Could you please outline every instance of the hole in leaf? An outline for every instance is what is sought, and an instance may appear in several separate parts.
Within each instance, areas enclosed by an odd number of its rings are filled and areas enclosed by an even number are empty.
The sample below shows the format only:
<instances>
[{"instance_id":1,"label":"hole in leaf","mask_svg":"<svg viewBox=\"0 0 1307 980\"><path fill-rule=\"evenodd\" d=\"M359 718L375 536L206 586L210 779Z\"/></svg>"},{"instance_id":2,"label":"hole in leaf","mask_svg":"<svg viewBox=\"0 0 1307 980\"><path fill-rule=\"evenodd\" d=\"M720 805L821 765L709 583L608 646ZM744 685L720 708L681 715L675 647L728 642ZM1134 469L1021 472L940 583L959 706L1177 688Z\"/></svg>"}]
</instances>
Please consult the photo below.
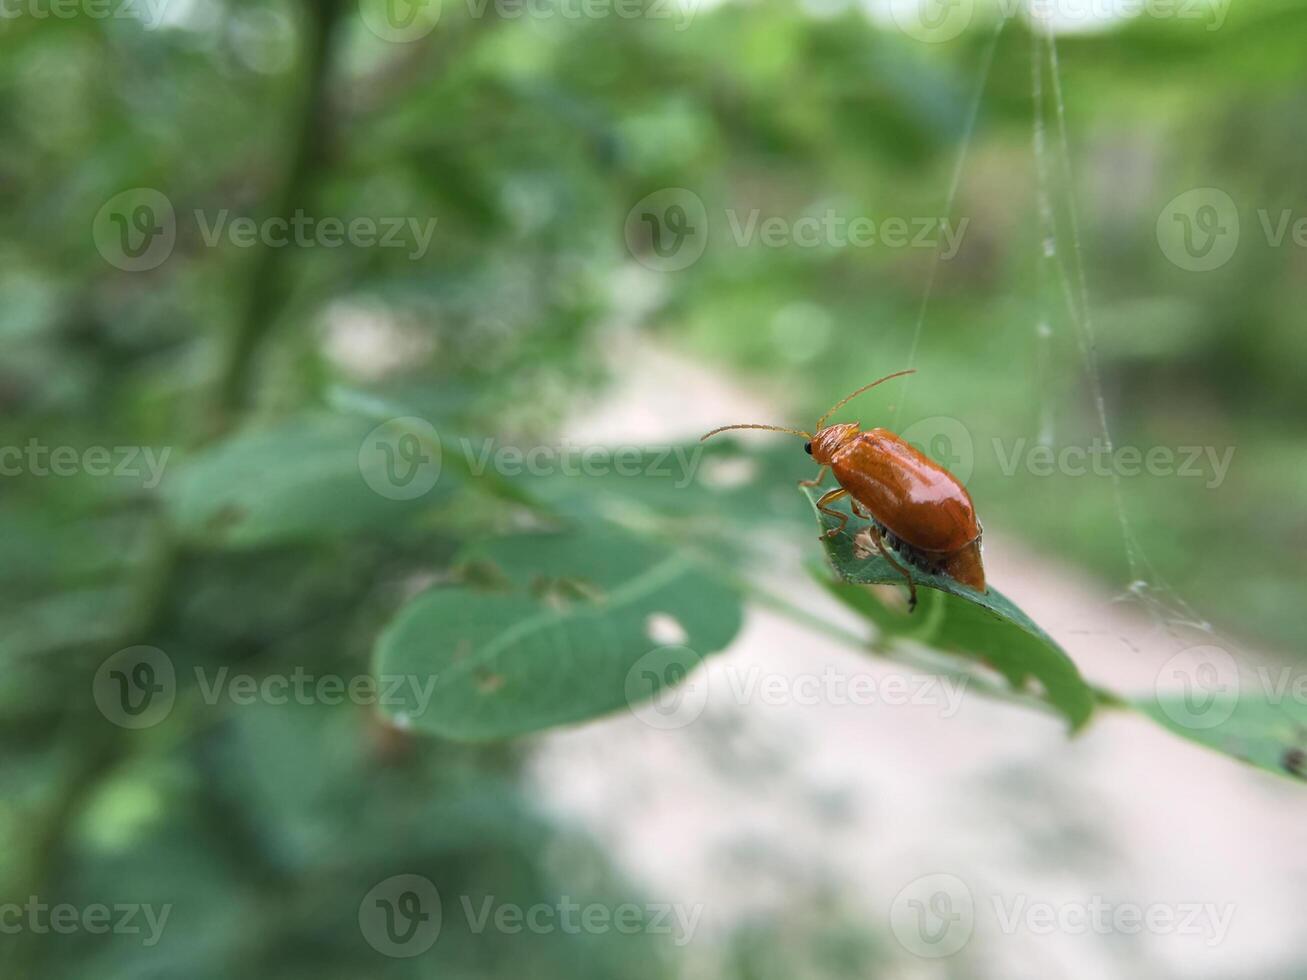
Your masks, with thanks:
<instances>
[{"instance_id":1,"label":"hole in leaf","mask_svg":"<svg viewBox=\"0 0 1307 980\"><path fill-rule=\"evenodd\" d=\"M872 594L887 608L905 614L909 612L908 603L909 597L906 590L896 585L888 584L874 584L863 587Z\"/></svg>"},{"instance_id":2,"label":"hole in leaf","mask_svg":"<svg viewBox=\"0 0 1307 980\"><path fill-rule=\"evenodd\" d=\"M247 515L246 508L234 503L226 503L213 512L205 522L205 529L214 532L222 532L243 521Z\"/></svg>"},{"instance_id":3,"label":"hole in leaf","mask_svg":"<svg viewBox=\"0 0 1307 980\"><path fill-rule=\"evenodd\" d=\"M669 613L657 612L649 615L646 619L646 634L650 640L662 646L683 645L688 641L689 637L687 632L679 621Z\"/></svg>"},{"instance_id":4,"label":"hole in leaf","mask_svg":"<svg viewBox=\"0 0 1307 980\"><path fill-rule=\"evenodd\" d=\"M493 562L482 560L472 560L461 567L462 581L474 587L497 591L508 591L511 587L510 579L500 567Z\"/></svg>"},{"instance_id":5,"label":"hole in leaf","mask_svg":"<svg viewBox=\"0 0 1307 980\"><path fill-rule=\"evenodd\" d=\"M531 581L531 591L534 596L555 609L563 610L578 600L598 604L604 600L603 590L593 583L582 579L569 577L551 577L537 576Z\"/></svg>"}]
</instances>

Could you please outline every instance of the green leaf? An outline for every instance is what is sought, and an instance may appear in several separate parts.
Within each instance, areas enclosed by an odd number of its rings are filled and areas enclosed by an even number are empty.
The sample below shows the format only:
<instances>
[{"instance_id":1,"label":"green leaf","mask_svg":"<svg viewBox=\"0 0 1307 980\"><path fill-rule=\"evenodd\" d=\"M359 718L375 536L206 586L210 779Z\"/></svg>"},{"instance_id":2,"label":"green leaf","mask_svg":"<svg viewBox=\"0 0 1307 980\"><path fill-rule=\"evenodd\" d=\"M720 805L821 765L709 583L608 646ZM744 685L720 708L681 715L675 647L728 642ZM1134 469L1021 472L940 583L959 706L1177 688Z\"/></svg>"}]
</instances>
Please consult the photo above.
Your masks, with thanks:
<instances>
[{"instance_id":1,"label":"green leaf","mask_svg":"<svg viewBox=\"0 0 1307 980\"><path fill-rule=\"evenodd\" d=\"M877 552L866 553L854 543L858 518L851 518L849 532L826 538L824 532L839 526L834 518L815 510L820 488L803 488L816 513L826 554L843 583L825 583L834 596L869 619L889 639L910 640L987 663L998 671L1015 690L1037 693L1066 717L1075 730L1088 720L1095 704L1095 692L1086 684L1075 665L1057 643L1012 602L992 586L982 594L946 576L913 571L920 599L916 613L895 610L866 590L854 586L881 584L904 584L904 576ZM1038 682L1042 692L1031 683Z\"/></svg>"},{"instance_id":2,"label":"green leaf","mask_svg":"<svg viewBox=\"0 0 1307 980\"><path fill-rule=\"evenodd\" d=\"M1180 694L1169 694L1135 701L1134 705L1146 715L1181 737L1280 775L1302 780L1307 778L1307 705L1291 695L1273 700L1268 693L1242 691L1232 698L1217 698L1196 708Z\"/></svg>"},{"instance_id":3,"label":"green leaf","mask_svg":"<svg viewBox=\"0 0 1307 980\"><path fill-rule=\"evenodd\" d=\"M589 719L643 701L680 678L707 655L723 648L738 632L743 616L739 597L685 555L608 525L593 525L583 531L552 535L520 535L499 539L466 555L468 568L508 586L503 592L462 585L434 588L406 604L378 641L374 669L381 679L404 677L398 704L388 705L390 713L422 730L459 740L504 738Z\"/></svg>"},{"instance_id":4,"label":"green leaf","mask_svg":"<svg viewBox=\"0 0 1307 980\"><path fill-rule=\"evenodd\" d=\"M164 495L174 524L182 538L236 549L292 540L335 537L364 529L405 522L449 494L461 481L461 472L442 465L439 442L419 420L395 420L380 432L376 420L315 412L295 417L267 428L241 432L191 457L164 479Z\"/></svg>"}]
</instances>

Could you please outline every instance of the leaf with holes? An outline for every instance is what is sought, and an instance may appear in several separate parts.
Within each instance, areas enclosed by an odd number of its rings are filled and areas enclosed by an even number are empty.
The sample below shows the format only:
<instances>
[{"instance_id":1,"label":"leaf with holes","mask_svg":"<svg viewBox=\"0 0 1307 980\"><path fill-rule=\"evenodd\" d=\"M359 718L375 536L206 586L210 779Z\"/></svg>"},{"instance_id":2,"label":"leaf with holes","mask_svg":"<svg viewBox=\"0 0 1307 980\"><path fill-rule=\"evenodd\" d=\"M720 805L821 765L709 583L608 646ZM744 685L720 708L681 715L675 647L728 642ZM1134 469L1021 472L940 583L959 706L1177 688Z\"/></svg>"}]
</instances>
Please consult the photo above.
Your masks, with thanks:
<instances>
[{"instance_id":1,"label":"leaf with holes","mask_svg":"<svg viewBox=\"0 0 1307 980\"><path fill-rule=\"evenodd\" d=\"M586 720L623 707L637 705L679 680L706 655L722 649L740 629L742 613L739 597L684 555L610 526L596 525L583 531L553 535L520 535L496 540L465 555L466 579L499 583L498 590L459 585L430 589L403 607L378 641L374 667L385 688L399 678L397 702L386 706L396 718L425 731L460 740L504 738Z\"/></svg>"},{"instance_id":2,"label":"leaf with holes","mask_svg":"<svg viewBox=\"0 0 1307 980\"><path fill-rule=\"evenodd\" d=\"M848 532L828 539L823 532L837 527L837 520L816 510L820 488L803 488L816 514L827 556L842 582L828 585L834 595L872 621L887 639L907 639L984 662L996 669L1015 690L1037 693L1066 717L1074 730L1082 726L1091 716L1095 701L1094 691L1084 682L1075 665L1055 641L1013 603L991 586L982 594L946 576L913 571L921 599L916 613L898 612L864 590L847 590L841 585L904 584L903 575L873 549L862 549L855 541L857 518L851 519ZM877 603L874 610L867 609L867 603ZM1038 682L1041 692L1031 682Z\"/></svg>"}]
</instances>

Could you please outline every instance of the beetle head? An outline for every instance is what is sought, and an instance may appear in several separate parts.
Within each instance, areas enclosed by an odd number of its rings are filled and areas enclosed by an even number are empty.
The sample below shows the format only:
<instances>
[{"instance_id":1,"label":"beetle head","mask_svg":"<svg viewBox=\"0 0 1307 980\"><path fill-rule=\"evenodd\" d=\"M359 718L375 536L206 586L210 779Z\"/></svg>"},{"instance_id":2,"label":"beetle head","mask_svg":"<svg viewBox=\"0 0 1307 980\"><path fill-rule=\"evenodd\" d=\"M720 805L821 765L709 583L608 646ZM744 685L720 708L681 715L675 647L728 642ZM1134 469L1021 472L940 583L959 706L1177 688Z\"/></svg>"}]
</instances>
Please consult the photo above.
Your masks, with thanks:
<instances>
[{"instance_id":1,"label":"beetle head","mask_svg":"<svg viewBox=\"0 0 1307 980\"><path fill-rule=\"evenodd\" d=\"M805 431L767 424L749 423L727 425L712 430L701 437L700 442L724 431L744 429L779 431L805 438L805 449L819 464L828 465L842 446L857 436L860 426L855 423L844 423L825 426L825 421L841 407L857 396L886 381L913 373L916 369L909 369L886 376L859 388L838 402L817 421L815 436Z\"/></svg>"},{"instance_id":2,"label":"beetle head","mask_svg":"<svg viewBox=\"0 0 1307 980\"><path fill-rule=\"evenodd\" d=\"M805 447L819 464L829 465L842 446L857 436L860 430L859 423L839 423L820 429Z\"/></svg>"}]
</instances>

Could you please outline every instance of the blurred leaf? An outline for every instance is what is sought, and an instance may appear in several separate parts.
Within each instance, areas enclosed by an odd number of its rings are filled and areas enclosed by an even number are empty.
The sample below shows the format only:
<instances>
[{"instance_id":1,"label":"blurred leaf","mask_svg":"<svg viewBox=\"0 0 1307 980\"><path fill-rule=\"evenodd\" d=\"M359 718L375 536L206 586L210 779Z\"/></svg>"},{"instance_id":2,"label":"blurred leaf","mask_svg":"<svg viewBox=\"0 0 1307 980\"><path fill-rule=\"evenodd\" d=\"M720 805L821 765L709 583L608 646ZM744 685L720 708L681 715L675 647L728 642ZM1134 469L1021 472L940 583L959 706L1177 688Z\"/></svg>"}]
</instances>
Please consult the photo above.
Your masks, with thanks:
<instances>
[{"instance_id":1,"label":"blurred leaf","mask_svg":"<svg viewBox=\"0 0 1307 980\"><path fill-rule=\"evenodd\" d=\"M120 585L63 592L25 600L21 606L8 607L0 603L0 655L2 659L40 653L78 644L107 642L119 635L133 608L134 593L129 585Z\"/></svg>"},{"instance_id":2,"label":"blurred leaf","mask_svg":"<svg viewBox=\"0 0 1307 980\"><path fill-rule=\"evenodd\" d=\"M420 429L397 423L382 437L375 437L375 420L318 413L302 415L263 429L242 432L186 460L163 484L167 504L178 531L186 539L227 547L251 547L289 540L338 537L366 528L403 523L447 496L461 483L460 474L441 464L430 490L404 500L402 495L422 489L413 479L425 480L428 466L441 455ZM406 458L403 439L411 434L420 457Z\"/></svg>"},{"instance_id":3,"label":"blurred leaf","mask_svg":"<svg viewBox=\"0 0 1307 980\"><path fill-rule=\"evenodd\" d=\"M1093 712L1094 694L1063 649L1017 606L991 586L983 595L948 577L913 571L921 596L920 608L913 614L893 612L864 590L853 596L852 590L830 589L835 596L873 621L876 626L892 638L910 639L941 650L960 654L992 665L1016 690L1030 690L1031 680L1039 682L1048 701L1068 719L1073 730L1082 727ZM823 533L822 540L831 563L844 582L856 585L905 583L902 575L877 553L863 558L856 554L853 536L845 533L828 539ZM821 488L803 488L824 531L838 526L836 520L815 510L815 504Z\"/></svg>"},{"instance_id":4,"label":"blurred leaf","mask_svg":"<svg viewBox=\"0 0 1307 980\"><path fill-rule=\"evenodd\" d=\"M388 709L425 731L457 739L502 738L592 718L651 696L707 655L724 647L738 631L742 617L739 597L683 555L608 525L561 535L524 535L500 539L468 556L479 565L491 564L512 587L506 592L481 591L467 586L441 587L422 594L404 607L381 637L376 650L375 671L382 678L404 677L401 707ZM677 623L684 637L659 637L651 623ZM673 648L677 671L672 671L663 648ZM650 675L632 670L643 660L651 666Z\"/></svg>"},{"instance_id":5,"label":"blurred leaf","mask_svg":"<svg viewBox=\"0 0 1307 980\"><path fill-rule=\"evenodd\" d=\"M1307 780L1307 705L1290 695L1274 701L1268 693L1244 691L1227 702L1217 701L1198 712L1179 694L1136 700L1134 705L1146 715L1181 737L1268 771L1300 780Z\"/></svg>"}]
</instances>

